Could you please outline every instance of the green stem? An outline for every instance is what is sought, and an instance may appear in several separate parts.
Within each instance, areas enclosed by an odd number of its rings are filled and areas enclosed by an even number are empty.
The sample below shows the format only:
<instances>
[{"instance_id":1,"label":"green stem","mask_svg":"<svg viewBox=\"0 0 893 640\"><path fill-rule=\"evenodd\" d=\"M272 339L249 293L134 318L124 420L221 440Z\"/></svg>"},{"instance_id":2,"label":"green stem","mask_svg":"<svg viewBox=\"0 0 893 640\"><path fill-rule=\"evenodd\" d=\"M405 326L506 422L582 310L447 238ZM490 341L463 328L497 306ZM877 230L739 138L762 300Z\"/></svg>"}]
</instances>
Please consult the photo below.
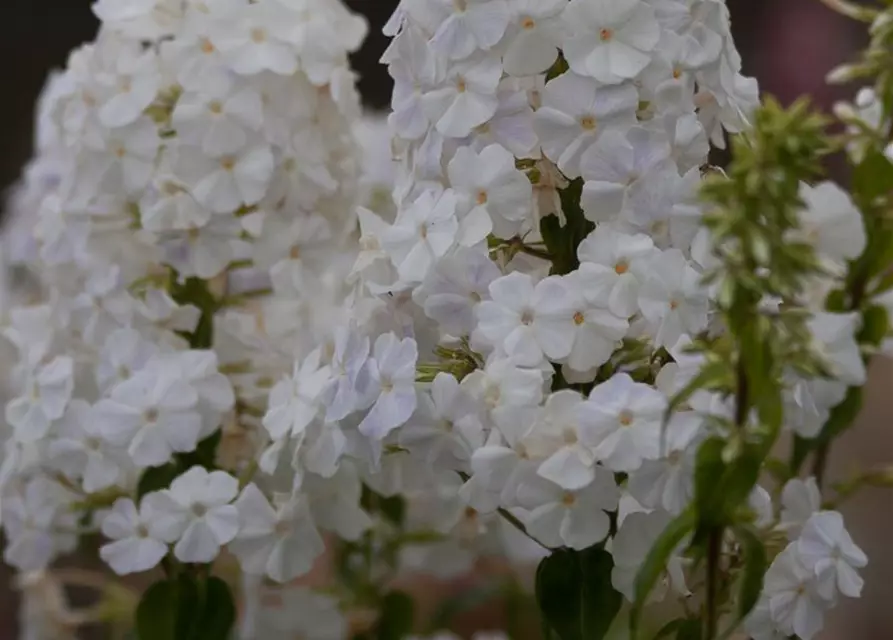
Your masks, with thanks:
<instances>
[{"instance_id":1,"label":"green stem","mask_svg":"<svg viewBox=\"0 0 893 640\"><path fill-rule=\"evenodd\" d=\"M723 527L713 530L709 535L707 543L706 605L705 626L705 640L713 640L717 637L719 613L719 604L718 599L719 593L720 567L723 533Z\"/></svg>"}]
</instances>

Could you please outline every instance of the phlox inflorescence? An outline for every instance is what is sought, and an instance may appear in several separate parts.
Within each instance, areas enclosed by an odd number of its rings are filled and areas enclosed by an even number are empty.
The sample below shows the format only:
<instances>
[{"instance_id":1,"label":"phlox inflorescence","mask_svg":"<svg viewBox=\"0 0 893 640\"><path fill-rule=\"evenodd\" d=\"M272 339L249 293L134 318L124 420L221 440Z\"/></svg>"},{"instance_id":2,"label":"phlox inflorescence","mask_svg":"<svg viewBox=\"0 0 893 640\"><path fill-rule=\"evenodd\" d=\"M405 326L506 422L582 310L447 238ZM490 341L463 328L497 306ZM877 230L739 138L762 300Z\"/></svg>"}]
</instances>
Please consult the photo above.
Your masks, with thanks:
<instances>
[{"instance_id":1,"label":"phlox inflorescence","mask_svg":"<svg viewBox=\"0 0 893 640\"><path fill-rule=\"evenodd\" d=\"M695 451L730 413L727 399L702 389L666 419L672 398L696 377L704 361L685 349L695 338L716 334L716 290L701 281L712 260L697 194L711 146L746 128L759 100L756 82L743 76L723 0L403 0L385 29L393 39L383 57L394 80L389 150L381 142L363 168L357 141L384 137L363 129L346 54L359 46L365 26L334 0L99 0L93 8L104 24L95 42L76 51L44 97L39 154L19 195L13 238L31 240L11 260L37 274L40 301L11 300L2 331L17 357L0 483L8 562L23 571L41 570L72 547L77 518L99 497L108 502L93 515L107 540L99 554L119 575L150 570L168 555L185 564L212 563L224 549L237 558L250 585L244 627L323 638L344 637L346 624L331 599L304 591L282 597L298 611L322 612L316 631L287 611L265 617L258 594L262 577L285 583L310 571L331 535L352 543L384 527L363 499L403 497L407 528L436 534L430 543L405 546L398 564L449 576L468 568L478 554L509 553L510 521L543 547L581 550L603 543L614 559L612 586L632 602L634 578L656 536L693 500ZM815 481L789 481L777 519L767 491L756 487L749 502L756 527L790 539L766 575L764 592L748 623L755 637L813 636L838 596L858 597L865 558L834 511L824 511ZM801 230L826 268L809 289L810 335L831 376L814 380L791 368L785 398L787 428L813 438L850 387L865 383L856 315L824 312L824 295L867 242L859 212L841 188L826 183L802 189ZM688 560L679 549L656 596L685 595ZM168 483L145 490L146 471L172 469ZM563 236L566 250L559 264L548 228Z\"/></svg>"}]
</instances>

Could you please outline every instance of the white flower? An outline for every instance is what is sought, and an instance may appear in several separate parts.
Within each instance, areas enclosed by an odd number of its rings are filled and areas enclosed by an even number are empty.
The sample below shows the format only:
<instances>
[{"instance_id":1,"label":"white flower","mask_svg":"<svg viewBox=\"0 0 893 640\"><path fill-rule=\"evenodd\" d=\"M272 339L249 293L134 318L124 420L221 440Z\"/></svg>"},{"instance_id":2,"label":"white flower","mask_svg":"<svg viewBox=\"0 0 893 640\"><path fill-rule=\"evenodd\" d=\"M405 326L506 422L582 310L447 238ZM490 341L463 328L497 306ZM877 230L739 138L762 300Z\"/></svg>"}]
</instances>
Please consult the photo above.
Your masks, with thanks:
<instances>
[{"instance_id":1,"label":"white flower","mask_svg":"<svg viewBox=\"0 0 893 640\"><path fill-rule=\"evenodd\" d=\"M195 147L183 145L177 147L175 165L179 175L197 201L215 213L233 213L242 206L255 204L262 199L273 175L274 163L273 155L269 147L265 145L250 146L233 153L222 153L212 157L205 154Z\"/></svg>"},{"instance_id":2,"label":"white flower","mask_svg":"<svg viewBox=\"0 0 893 640\"><path fill-rule=\"evenodd\" d=\"M232 70L241 75L254 75L266 70L282 75L290 76L298 70L298 60L295 49L296 30L293 17L280 3L267 1L243 5L225 20L214 21L210 25L210 40L222 53L225 60Z\"/></svg>"},{"instance_id":3,"label":"white flower","mask_svg":"<svg viewBox=\"0 0 893 640\"><path fill-rule=\"evenodd\" d=\"M433 469L445 468L450 471L461 469L467 466L473 452L484 443L484 431L481 423L477 404L452 375L442 372L437 374L431 386L430 393L419 394L419 403L414 415L400 431L398 440L401 445L422 459Z\"/></svg>"},{"instance_id":4,"label":"white flower","mask_svg":"<svg viewBox=\"0 0 893 640\"><path fill-rule=\"evenodd\" d=\"M399 339L393 332L380 335L375 341L372 364L370 371L375 400L373 405L358 427L360 432L373 439L382 440L390 431L403 424L410 418L416 407L417 401L415 386L416 364L418 357L418 348L416 342L410 338Z\"/></svg>"},{"instance_id":5,"label":"white flower","mask_svg":"<svg viewBox=\"0 0 893 640\"><path fill-rule=\"evenodd\" d=\"M511 238L521 230L522 225L532 213L532 188L529 180L522 172L516 169L514 157L500 145L493 144L476 153L468 147L460 147L449 164L448 171L451 186L459 195L459 206L463 213L463 226L470 226L481 230L473 235L474 240L464 244L472 244L492 232L499 238Z\"/></svg>"},{"instance_id":6,"label":"white flower","mask_svg":"<svg viewBox=\"0 0 893 640\"><path fill-rule=\"evenodd\" d=\"M432 28L433 34L430 43L433 50L452 59L465 59L476 50L487 50L499 42L505 32L511 17L507 0L426 0L430 10L438 14L436 28ZM435 27L434 23L426 26Z\"/></svg>"},{"instance_id":7,"label":"white flower","mask_svg":"<svg viewBox=\"0 0 893 640\"><path fill-rule=\"evenodd\" d=\"M361 335L356 329L340 327L334 332L334 350L330 366L331 376L328 386L323 393L323 403L326 408L326 421L333 422L341 420L359 408L367 393L369 385L369 364L370 346L368 337Z\"/></svg>"},{"instance_id":8,"label":"white flower","mask_svg":"<svg viewBox=\"0 0 893 640\"><path fill-rule=\"evenodd\" d=\"M239 527L239 512L231 503L238 493L238 481L227 473L220 471L209 472L202 467L196 466L176 478L171 484L170 489L147 495L145 499L151 499L154 521L160 536L170 542L177 541L173 552L181 562L196 563L207 563L216 558L222 545L229 543L237 534Z\"/></svg>"},{"instance_id":9,"label":"white flower","mask_svg":"<svg viewBox=\"0 0 893 640\"><path fill-rule=\"evenodd\" d=\"M158 522L155 518L156 514L153 509L153 500L149 496L142 501L139 511L132 500L125 498L116 500L111 510L102 520L102 534L112 541L100 547L99 556L119 575L144 572L154 568L168 552L167 540L158 532Z\"/></svg>"},{"instance_id":10,"label":"white flower","mask_svg":"<svg viewBox=\"0 0 893 640\"><path fill-rule=\"evenodd\" d=\"M423 282L413 293L413 298L424 310L426 315L439 324L443 331L456 336L470 335L475 327L475 310L480 302L490 297L489 285L501 275L499 268L486 254L476 250L461 247L440 259L433 268L429 270Z\"/></svg>"},{"instance_id":11,"label":"white flower","mask_svg":"<svg viewBox=\"0 0 893 640\"><path fill-rule=\"evenodd\" d=\"M643 505L650 508L660 508L674 515L681 513L690 502L694 494L694 479L695 459L697 451L696 441L703 421L689 412L673 414L666 427L664 437L664 456L657 460L645 460L640 468L630 474L628 481L628 490Z\"/></svg>"},{"instance_id":12,"label":"white flower","mask_svg":"<svg viewBox=\"0 0 893 640\"><path fill-rule=\"evenodd\" d=\"M201 429L201 416L195 409L198 399L196 391L166 369L144 370L115 386L112 390L109 398L101 400L94 408L94 417L99 431L108 442L118 446L125 446L134 463L140 466L155 466L165 464L174 452L187 452L195 449Z\"/></svg>"},{"instance_id":13,"label":"white flower","mask_svg":"<svg viewBox=\"0 0 893 640\"><path fill-rule=\"evenodd\" d=\"M651 512L632 512L624 518L612 542L611 551L614 561L614 567L612 573L612 585L631 602L635 601L634 586L635 578L648 553L671 520L666 512L656 510ZM671 555L660 587L653 592L651 598L660 600L666 592L666 587L671 586L678 593L683 594L687 593L683 571L684 558L678 549Z\"/></svg>"},{"instance_id":14,"label":"white flower","mask_svg":"<svg viewBox=\"0 0 893 640\"><path fill-rule=\"evenodd\" d=\"M240 523L238 535L229 544L229 549L239 560L244 572L255 575L266 575L280 583L285 583L309 572L318 556L324 552L325 545L312 520L306 500L300 496L281 500L276 510L271 506L267 499L254 484L248 484L234 504L238 511Z\"/></svg>"},{"instance_id":15,"label":"white flower","mask_svg":"<svg viewBox=\"0 0 893 640\"><path fill-rule=\"evenodd\" d=\"M641 0L572 0L563 14L566 25L571 30L571 35L564 45L564 53L572 70L577 73L590 76L603 83L615 83L635 77L651 62L651 53L657 45L660 38L660 29L650 4Z\"/></svg>"},{"instance_id":16,"label":"white flower","mask_svg":"<svg viewBox=\"0 0 893 640\"><path fill-rule=\"evenodd\" d=\"M547 84L542 97L542 106L535 112L534 127L540 139L544 154L555 162L568 178L580 176L580 160L584 153L607 131L616 130L622 133L636 124L636 111L638 104L638 94L634 86L627 84L616 86L604 86L592 79L568 71Z\"/></svg>"},{"instance_id":17,"label":"white flower","mask_svg":"<svg viewBox=\"0 0 893 640\"><path fill-rule=\"evenodd\" d=\"M660 456L661 433L664 415L668 402L664 395L648 385L634 382L628 374L620 373L593 388L587 401L580 406L579 413L581 442L593 448L594 457L613 471L631 472L639 468L644 460L654 460Z\"/></svg>"},{"instance_id":18,"label":"white flower","mask_svg":"<svg viewBox=\"0 0 893 640\"><path fill-rule=\"evenodd\" d=\"M777 556L764 577L764 596L768 599L771 618L780 630L787 635L795 634L804 640L810 640L824 627L824 612L829 604L818 594L816 577L803 564L798 552L796 543L792 543Z\"/></svg>"},{"instance_id":19,"label":"white flower","mask_svg":"<svg viewBox=\"0 0 893 640\"><path fill-rule=\"evenodd\" d=\"M652 258L659 253L655 248L652 240L645 234L630 235L613 230L609 225L599 225L578 246L577 253L581 263L590 263L607 267L614 274L608 273L606 277L608 289L606 293L608 308L616 315L622 318L632 317L638 310L638 297L640 285L647 278L647 269Z\"/></svg>"},{"instance_id":20,"label":"white flower","mask_svg":"<svg viewBox=\"0 0 893 640\"><path fill-rule=\"evenodd\" d=\"M72 551L76 538L70 533L60 533L57 529L73 531L77 525L77 517L66 508L60 510L62 500L71 500L60 494L61 488L45 477L36 476L15 492L5 494L2 503L2 520L7 543L4 550L4 560L10 565L24 572L39 571L45 568L59 552Z\"/></svg>"},{"instance_id":21,"label":"white flower","mask_svg":"<svg viewBox=\"0 0 893 640\"><path fill-rule=\"evenodd\" d=\"M459 223L456 216L457 200L456 193L448 189L440 192L432 190L423 192L412 205L401 210L393 226L382 234L381 243L384 250L388 253L397 269L401 279L412 282L422 280L436 259L441 257L454 245L459 229Z\"/></svg>"},{"instance_id":22,"label":"white flower","mask_svg":"<svg viewBox=\"0 0 893 640\"><path fill-rule=\"evenodd\" d=\"M595 222L612 220L626 212L635 212L638 201L648 193L643 193L650 181L655 180L657 172L671 168L676 171L669 159L670 150L668 142L663 134L641 127L634 127L627 132L609 131L600 137L597 143L589 147L580 160L580 172L586 181L581 198L581 205L587 218Z\"/></svg>"},{"instance_id":23,"label":"white flower","mask_svg":"<svg viewBox=\"0 0 893 640\"><path fill-rule=\"evenodd\" d=\"M136 194L146 187L150 181L160 142L156 126L147 116L141 116L134 122L126 126L115 129L107 133L98 147L85 153L79 171L79 178L83 181L78 183L77 190L89 199L101 189L115 193L122 189L128 194Z\"/></svg>"},{"instance_id":24,"label":"white flower","mask_svg":"<svg viewBox=\"0 0 893 640\"><path fill-rule=\"evenodd\" d=\"M803 526L800 536L796 543L799 557L805 567L813 573L817 580L816 590L826 600L832 601L838 591L847 597L860 598L863 582L856 569L866 567L868 560L863 551L855 545L845 528L841 514L835 511L821 511L812 515Z\"/></svg>"},{"instance_id":25,"label":"white flower","mask_svg":"<svg viewBox=\"0 0 893 640\"><path fill-rule=\"evenodd\" d=\"M101 491L125 480L128 466L126 453L121 449L111 446L104 440L95 420L89 403L81 399L73 399L58 425L59 437L49 442L48 453L53 462L67 477L79 481L85 492L91 494Z\"/></svg>"},{"instance_id":26,"label":"white flower","mask_svg":"<svg viewBox=\"0 0 893 640\"><path fill-rule=\"evenodd\" d=\"M708 302L706 290L701 283L701 277L689 264L679 249L668 249L649 264L649 276L642 285L639 292L639 305L643 315L648 322L657 346L673 346L683 333L695 335L707 327L708 317Z\"/></svg>"},{"instance_id":27,"label":"white flower","mask_svg":"<svg viewBox=\"0 0 893 640\"><path fill-rule=\"evenodd\" d=\"M444 80L435 88L424 96L423 106L428 116L442 135L452 137L464 137L470 134L473 129L489 120L495 114L498 104L496 93L502 73L502 67L498 55L472 56L467 60L451 65Z\"/></svg>"},{"instance_id":28,"label":"white flower","mask_svg":"<svg viewBox=\"0 0 893 640\"><path fill-rule=\"evenodd\" d=\"M570 329L573 335L573 343L566 362L571 369L577 372L588 372L607 362L628 331L629 324L625 317L618 316L608 307L617 277L616 270L592 263L582 263L578 269L565 277L564 281L570 290L573 298Z\"/></svg>"},{"instance_id":29,"label":"white flower","mask_svg":"<svg viewBox=\"0 0 893 640\"><path fill-rule=\"evenodd\" d=\"M807 322L812 338L812 348L822 359L823 365L827 367L832 377L851 386L861 385L865 383L867 374L855 336L859 328L861 318L858 313L838 313L816 312Z\"/></svg>"},{"instance_id":30,"label":"white flower","mask_svg":"<svg viewBox=\"0 0 893 640\"><path fill-rule=\"evenodd\" d=\"M212 88L204 91L186 92L178 100L171 117L171 122L180 140L187 144L200 146L204 152L214 157L236 152L243 148L253 135L260 131L263 121L263 106L261 96L257 90L248 85L235 90L231 88Z\"/></svg>"},{"instance_id":31,"label":"white flower","mask_svg":"<svg viewBox=\"0 0 893 640\"><path fill-rule=\"evenodd\" d=\"M788 535L791 540L798 537L803 526L811 516L821 508L821 496L815 477L810 477L805 480L794 478L786 483L782 492L781 499L782 506L779 525Z\"/></svg>"},{"instance_id":32,"label":"white flower","mask_svg":"<svg viewBox=\"0 0 893 640\"><path fill-rule=\"evenodd\" d=\"M15 430L18 439L34 442L44 438L49 431L53 421L61 418L70 399L74 387L73 368L74 364L70 357L58 356L39 368L29 376L25 384L25 395L16 398L7 403L5 411L6 420Z\"/></svg>"},{"instance_id":33,"label":"white flower","mask_svg":"<svg viewBox=\"0 0 893 640\"><path fill-rule=\"evenodd\" d=\"M800 196L807 207L800 211L800 228L793 234L795 238L804 240L814 246L819 257L823 258L839 268L845 267L846 261L859 257L865 249L867 240L861 214L845 191L832 182L823 182L813 187L803 183L800 188Z\"/></svg>"},{"instance_id":34,"label":"white flower","mask_svg":"<svg viewBox=\"0 0 893 640\"><path fill-rule=\"evenodd\" d=\"M593 483L575 491L563 490L559 486L545 480L537 478L524 482L518 490L518 496L521 506L529 510L524 519L525 526L530 534L548 546L557 547L564 545L574 549L581 550L599 542L607 536L610 528L610 520L606 512L616 510L620 495L612 473L601 467L596 467Z\"/></svg>"},{"instance_id":35,"label":"white flower","mask_svg":"<svg viewBox=\"0 0 893 640\"><path fill-rule=\"evenodd\" d=\"M321 349L316 349L302 361L295 362L292 375L278 382L271 391L268 403L268 410L263 420L263 424L273 440L277 441L288 436L301 438L307 426L320 414L321 397L332 376L330 367L321 365Z\"/></svg>"},{"instance_id":36,"label":"white flower","mask_svg":"<svg viewBox=\"0 0 893 640\"><path fill-rule=\"evenodd\" d=\"M511 36L503 60L506 73L515 76L529 76L544 72L552 66L556 59L563 34L563 24L561 20L561 14L566 4L565 0L514 0L512 7L517 17L517 26L515 35Z\"/></svg>"},{"instance_id":37,"label":"white flower","mask_svg":"<svg viewBox=\"0 0 893 640\"><path fill-rule=\"evenodd\" d=\"M359 504L362 492L362 483L355 467L344 463L332 477L324 478L310 474L304 481L302 489L309 498L312 517L319 527L333 532L343 539L350 541L357 541L363 533L372 526L372 520Z\"/></svg>"},{"instance_id":38,"label":"white flower","mask_svg":"<svg viewBox=\"0 0 893 640\"><path fill-rule=\"evenodd\" d=\"M550 395L529 432L525 434L521 442L527 455L538 460L543 459L536 470L539 475L564 489L571 490L579 490L589 485L595 477L595 460L590 449L579 442L578 412L579 406L583 401L583 397L575 391L565 389L555 392Z\"/></svg>"},{"instance_id":39,"label":"white flower","mask_svg":"<svg viewBox=\"0 0 893 640\"><path fill-rule=\"evenodd\" d=\"M414 140L424 136L429 126L430 122L425 110L423 97L426 90L431 89L435 82L436 63L425 36L418 28L409 27L391 44L396 57L389 61L389 72L394 81L394 86L391 102L391 112L388 116L388 123L397 134L408 140Z\"/></svg>"},{"instance_id":40,"label":"white flower","mask_svg":"<svg viewBox=\"0 0 893 640\"><path fill-rule=\"evenodd\" d=\"M500 347L520 364L527 366L537 366L545 356L558 359L568 356L574 341L574 299L567 285L558 276L548 277L535 284L531 275L520 272L515 272L493 281L490 286L491 300L482 302L477 308L480 333L494 345Z\"/></svg>"}]
</instances>

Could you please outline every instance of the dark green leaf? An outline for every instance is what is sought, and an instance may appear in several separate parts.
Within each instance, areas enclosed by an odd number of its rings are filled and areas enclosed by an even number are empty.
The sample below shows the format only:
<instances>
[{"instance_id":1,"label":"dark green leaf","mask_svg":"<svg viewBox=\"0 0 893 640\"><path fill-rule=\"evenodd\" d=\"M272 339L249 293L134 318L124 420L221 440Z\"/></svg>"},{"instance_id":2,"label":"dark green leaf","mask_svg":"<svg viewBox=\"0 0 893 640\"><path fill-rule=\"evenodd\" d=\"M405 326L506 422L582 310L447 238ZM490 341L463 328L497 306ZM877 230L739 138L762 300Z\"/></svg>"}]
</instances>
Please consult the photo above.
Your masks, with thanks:
<instances>
[{"instance_id":1,"label":"dark green leaf","mask_svg":"<svg viewBox=\"0 0 893 640\"><path fill-rule=\"evenodd\" d=\"M180 473L178 467L175 463L169 463L159 467L151 467L146 469L142 474L138 482L137 491L137 501L148 493L169 488L171 483Z\"/></svg>"},{"instance_id":2,"label":"dark green leaf","mask_svg":"<svg viewBox=\"0 0 893 640\"><path fill-rule=\"evenodd\" d=\"M563 640L581 640L580 582L581 578L579 562L575 551L568 549L557 549L541 561L536 572L535 594L540 611L551 629Z\"/></svg>"},{"instance_id":3,"label":"dark green leaf","mask_svg":"<svg viewBox=\"0 0 893 640\"><path fill-rule=\"evenodd\" d=\"M194 633L189 640L228 640L233 630L236 618L236 610L231 591L227 583L217 577L210 577L204 587L204 596L200 614L193 626Z\"/></svg>"},{"instance_id":4,"label":"dark green leaf","mask_svg":"<svg viewBox=\"0 0 893 640\"><path fill-rule=\"evenodd\" d=\"M392 497L382 498L379 503L381 512L390 522L397 526L402 526L405 516L405 510L406 506L404 497L397 495Z\"/></svg>"},{"instance_id":5,"label":"dark green leaf","mask_svg":"<svg viewBox=\"0 0 893 640\"><path fill-rule=\"evenodd\" d=\"M144 593L137 607L135 625L136 634L139 640L153 640L161 638L176 638L177 612L178 608L177 603L176 582L165 580L154 583Z\"/></svg>"},{"instance_id":6,"label":"dark green leaf","mask_svg":"<svg viewBox=\"0 0 893 640\"><path fill-rule=\"evenodd\" d=\"M413 631L414 617L414 602L410 596L400 591L392 591L384 597L381 607L381 615L377 628L377 640L401 640L409 635Z\"/></svg>"},{"instance_id":7,"label":"dark green leaf","mask_svg":"<svg viewBox=\"0 0 893 640\"><path fill-rule=\"evenodd\" d=\"M574 180L566 188L558 190L566 225L561 225L559 218L555 214L543 217L540 224L541 235L553 262L552 274L564 275L573 271L580 265L577 255L577 248L580 243L595 227L593 223L586 219L580 206L580 201L583 185L583 180L579 178Z\"/></svg>"},{"instance_id":8,"label":"dark green leaf","mask_svg":"<svg viewBox=\"0 0 893 640\"><path fill-rule=\"evenodd\" d=\"M723 504L725 499L720 488L726 467L722 459L722 452L726 445L726 441L718 437L713 437L703 442L698 449L696 455L695 472L694 501L699 527L706 527L721 525L724 518Z\"/></svg>"},{"instance_id":9,"label":"dark green leaf","mask_svg":"<svg viewBox=\"0 0 893 640\"><path fill-rule=\"evenodd\" d=\"M222 429L219 429L210 436L201 441L194 452L180 456L181 466L185 471L195 466L201 466L210 471L216 470L216 456L218 447L222 438Z\"/></svg>"},{"instance_id":10,"label":"dark green leaf","mask_svg":"<svg viewBox=\"0 0 893 640\"><path fill-rule=\"evenodd\" d=\"M545 82L548 82L568 71L569 66L563 55L559 53L558 57L554 64L550 68L547 73Z\"/></svg>"},{"instance_id":11,"label":"dark green leaf","mask_svg":"<svg viewBox=\"0 0 893 640\"><path fill-rule=\"evenodd\" d=\"M858 343L876 346L880 346L889 333L890 328L888 312L883 306L872 306L864 312L862 322L862 327L858 337Z\"/></svg>"},{"instance_id":12,"label":"dark green leaf","mask_svg":"<svg viewBox=\"0 0 893 640\"><path fill-rule=\"evenodd\" d=\"M677 630L676 640L701 640L702 636L703 626L700 620L696 619L685 619Z\"/></svg>"},{"instance_id":13,"label":"dark green leaf","mask_svg":"<svg viewBox=\"0 0 893 640\"><path fill-rule=\"evenodd\" d=\"M652 589L664 572L670 558L688 534L692 532L696 523L695 511L689 508L671 521L658 538L648 553L636 576L634 587L635 600L630 615L630 637L635 639L642 610Z\"/></svg>"},{"instance_id":14,"label":"dark green leaf","mask_svg":"<svg viewBox=\"0 0 893 640\"><path fill-rule=\"evenodd\" d=\"M599 547L593 547L578 553L581 576L581 635L584 640L601 640L605 638L622 604L622 595L614 589L611 578L614 562L610 553Z\"/></svg>"},{"instance_id":15,"label":"dark green leaf","mask_svg":"<svg viewBox=\"0 0 893 640\"><path fill-rule=\"evenodd\" d=\"M865 156L862 162L855 168L852 178L852 187L854 194L858 195L860 200L869 202L887 193L893 183L893 165L879 150L872 148Z\"/></svg>"},{"instance_id":16,"label":"dark green leaf","mask_svg":"<svg viewBox=\"0 0 893 640\"><path fill-rule=\"evenodd\" d=\"M139 640L229 640L237 616L235 606L228 584L218 578L212 577L203 582L191 575L183 573L178 578L156 582L143 595L136 612L136 632Z\"/></svg>"},{"instance_id":17,"label":"dark green leaf","mask_svg":"<svg viewBox=\"0 0 893 640\"><path fill-rule=\"evenodd\" d=\"M175 276L171 288L171 296L178 304L185 305L191 304L198 308L201 313L199 321L193 334L184 334L192 349L210 349L213 343L213 324L214 316L219 304L209 289L206 281L196 277L190 277L181 283L175 280Z\"/></svg>"}]
</instances>

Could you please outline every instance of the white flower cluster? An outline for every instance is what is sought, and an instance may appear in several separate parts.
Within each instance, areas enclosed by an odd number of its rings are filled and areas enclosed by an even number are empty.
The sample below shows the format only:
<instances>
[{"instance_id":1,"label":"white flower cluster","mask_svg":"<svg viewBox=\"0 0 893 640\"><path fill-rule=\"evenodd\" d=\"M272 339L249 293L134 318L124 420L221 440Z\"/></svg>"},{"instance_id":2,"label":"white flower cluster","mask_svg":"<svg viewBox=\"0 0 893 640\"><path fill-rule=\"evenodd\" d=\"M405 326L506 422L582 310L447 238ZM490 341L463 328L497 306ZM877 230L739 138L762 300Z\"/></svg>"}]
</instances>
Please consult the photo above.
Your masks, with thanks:
<instances>
[{"instance_id":1,"label":"white flower cluster","mask_svg":"<svg viewBox=\"0 0 893 640\"><path fill-rule=\"evenodd\" d=\"M782 507L779 528L786 532L791 542L774 560L765 577L763 595L747 621L747 630L755 640L772 640L794 636L806 640L810 640L823 628L824 612L834 606L841 595L852 598L860 598L863 581L856 570L866 566L867 558L845 530L842 516L834 511L821 511L821 497L814 478L809 478L805 481L797 479L787 482L781 497Z\"/></svg>"},{"instance_id":2,"label":"white flower cluster","mask_svg":"<svg viewBox=\"0 0 893 640\"><path fill-rule=\"evenodd\" d=\"M692 499L695 450L716 427L710 416L731 417L729 403L705 391L696 394L661 433L667 402L701 370L702 360L684 350L696 335L723 329L710 321L713 292L700 281L714 259L696 198L710 145L723 145L723 131L742 131L758 98L755 82L740 75L740 60L730 36L728 11L721 0L403 0L386 30L394 39L383 58L396 82L390 119L401 164L393 219L360 210L361 252L354 269L359 289L352 327L339 334L331 371L321 374L319 356L306 360L272 402L265 423L275 438L291 428L292 442L307 448L306 435L339 419L382 444L368 454L392 482L380 491L424 496L429 508L418 516L438 531L463 537L488 530L498 509L509 511L542 546L582 549L611 537L615 587L632 599L632 582L646 552L671 517L681 512ZM860 214L844 192L831 183L802 187L801 233L814 245L828 273L813 283L803 304L815 312L808 329L833 379L806 379L791 371L786 400L789 430L813 438L850 386L864 384L865 373L856 339L858 315L823 312L825 296L866 243ZM542 236L552 216L570 250L572 265L555 264L555 245ZM758 486L750 500L761 529L774 526L771 497ZM685 592L684 560L680 556L669 565L672 586ZM643 381L635 350L642 349L655 383ZM281 413L304 416L297 424L280 422Z\"/></svg>"},{"instance_id":3,"label":"white flower cluster","mask_svg":"<svg viewBox=\"0 0 893 640\"><path fill-rule=\"evenodd\" d=\"M73 52L65 72L52 77L39 111L38 153L14 202L14 222L6 240L6 260L35 278L38 290L4 305L2 333L15 353L0 479L0 516L6 538L5 560L22 571L40 570L74 545L80 531L100 529L109 540L100 553L118 574L153 568L170 550L182 562L210 562L228 542L250 569L258 566L263 535L283 531L280 522L299 522L300 552L313 557L323 545L313 524L301 519L307 508L303 494L271 504L252 483L233 506L241 488L236 476L263 448L260 422L272 382L317 343L335 305L345 295L360 171L353 127L360 111L347 56L364 39L365 22L334 0L99 0L92 8L103 24L95 41ZM271 574L284 580L307 570L298 556L275 547ZM134 501L139 480L154 468L173 470L170 486ZM320 500L331 524L343 513ZM344 483L320 491L340 493Z\"/></svg>"},{"instance_id":4,"label":"white flower cluster","mask_svg":"<svg viewBox=\"0 0 893 640\"><path fill-rule=\"evenodd\" d=\"M446 574L465 571L478 554L505 551L505 515L544 547L583 549L604 540L614 559L613 585L630 600L639 564L668 521L692 501L695 450L731 411L726 399L701 390L663 426L669 400L698 374L703 360L685 350L694 338L724 329L711 317L715 292L701 282L714 260L696 196L711 144L722 147L724 132L742 131L758 101L756 82L741 75L724 0L403 0L385 30L394 38L383 58L396 82L390 121L399 165L391 204L380 201L383 166L361 181L353 128L359 107L345 56L363 37L363 25L333 0L99 0L94 8L105 24L96 42L78 51L51 88L45 111L51 136L34 171L39 215L24 261L38 274L44 290L40 304L12 307L4 334L18 350L17 391L5 410L11 431L0 472L8 561L23 570L39 569L73 545L83 511L98 496L119 498L96 521L108 540L100 554L118 574L148 570L170 553L185 563L210 563L226 546L248 575L286 582L307 572L324 549L324 531L353 542L377 522L360 506L364 484L379 497L404 497L406 530L440 534L401 549L403 565ZM866 380L857 342L858 315L824 312L825 297L866 243L859 211L838 187L803 186L802 230L827 268L802 303L815 311L809 329L833 379L806 379L792 369L785 400L788 428L813 438L849 388ZM793 540L767 575L759 632L808 635L838 594L858 595L856 568L865 564L835 512L799 513L787 503L779 524L768 492L757 486L749 502L759 529L787 526ZM176 466L170 485L134 499L146 468ZM679 554L669 562L667 586L685 594L687 561ZM337 637L344 620L332 615L320 637ZM305 593L294 608L333 608ZM214 469L204 459L204 442L217 449ZM258 625L293 625L258 614ZM360 199L358 247L351 243Z\"/></svg>"}]
</instances>

